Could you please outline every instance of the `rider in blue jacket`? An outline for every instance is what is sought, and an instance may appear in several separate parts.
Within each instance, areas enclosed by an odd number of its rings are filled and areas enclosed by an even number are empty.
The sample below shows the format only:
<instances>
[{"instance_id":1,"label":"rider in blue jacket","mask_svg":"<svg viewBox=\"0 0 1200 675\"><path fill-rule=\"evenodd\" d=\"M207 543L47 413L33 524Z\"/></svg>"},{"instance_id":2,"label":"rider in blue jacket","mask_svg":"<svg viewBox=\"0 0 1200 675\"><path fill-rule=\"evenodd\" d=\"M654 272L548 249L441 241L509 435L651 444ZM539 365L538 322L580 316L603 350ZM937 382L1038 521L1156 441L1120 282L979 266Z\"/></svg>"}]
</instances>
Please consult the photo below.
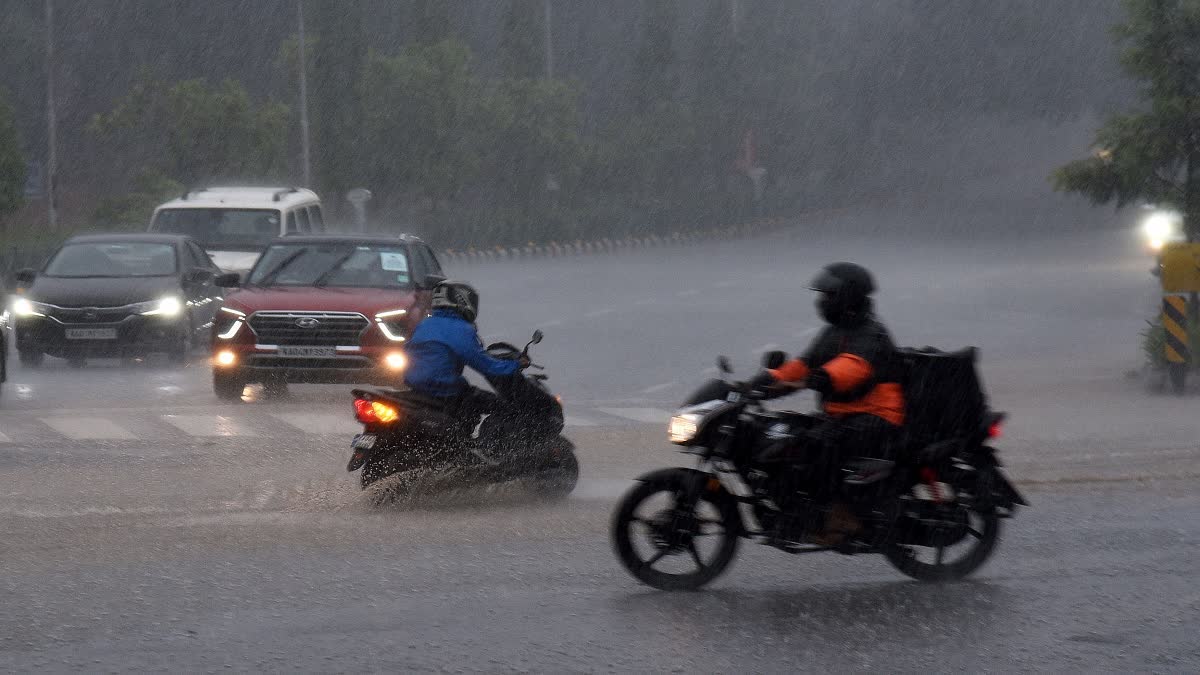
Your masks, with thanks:
<instances>
[{"instance_id":1,"label":"rider in blue jacket","mask_svg":"<svg viewBox=\"0 0 1200 675\"><path fill-rule=\"evenodd\" d=\"M480 415L494 412L497 401L495 394L471 386L463 376L464 367L469 366L486 377L511 376L528 364L528 360L505 360L494 358L486 352L475 325L479 307L479 294L469 284L453 281L442 281L433 291L431 315L418 324L406 347L410 365L405 376L405 384L414 391L443 401L447 411L474 426Z\"/></svg>"}]
</instances>

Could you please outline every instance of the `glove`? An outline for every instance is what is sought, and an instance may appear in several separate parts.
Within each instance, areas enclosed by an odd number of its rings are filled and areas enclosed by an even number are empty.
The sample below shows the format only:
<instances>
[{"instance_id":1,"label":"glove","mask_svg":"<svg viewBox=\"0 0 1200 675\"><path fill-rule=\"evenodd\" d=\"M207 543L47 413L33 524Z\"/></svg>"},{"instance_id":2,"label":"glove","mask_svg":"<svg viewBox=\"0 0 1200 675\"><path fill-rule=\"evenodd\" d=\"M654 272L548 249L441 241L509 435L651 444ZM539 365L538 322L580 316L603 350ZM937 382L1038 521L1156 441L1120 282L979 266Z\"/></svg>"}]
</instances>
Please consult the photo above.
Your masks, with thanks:
<instances>
[{"instance_id":1,"label":"glove","mask_svg":"<svg viewBox=\"0 0 1200 675\"><path fill-rule=\"evenodd\" d=\"M822 395L827 395L832 389L832 381L827 371L823 368L816 368L808 375L807 382L808 388Z\"/></svg>"},{"instance_id":2,"label":"glove","mask_svg":"<svg viewBox=\"0 0 1200 675\"><path fill-rule=\"evenodd\" d=\"M776 378L769 370L762 370L745 383L752 389L757 390L764 390L772 388L780 382Z\"/></svg>"}]
</instances>

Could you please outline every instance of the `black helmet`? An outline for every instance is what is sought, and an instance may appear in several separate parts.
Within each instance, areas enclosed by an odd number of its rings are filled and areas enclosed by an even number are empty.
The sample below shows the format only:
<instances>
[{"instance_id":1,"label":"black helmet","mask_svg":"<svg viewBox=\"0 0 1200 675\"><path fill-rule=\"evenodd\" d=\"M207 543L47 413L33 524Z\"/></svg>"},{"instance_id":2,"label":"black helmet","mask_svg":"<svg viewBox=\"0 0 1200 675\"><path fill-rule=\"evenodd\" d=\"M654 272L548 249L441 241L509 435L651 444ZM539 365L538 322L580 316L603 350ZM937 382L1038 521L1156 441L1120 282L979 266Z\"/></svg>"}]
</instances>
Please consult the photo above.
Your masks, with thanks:
<instances>
[{"instance_id":1,"label":"black helmet","mask_svg":"<svg viewBox=\"0 0 1200 675\"><path fill-rule=\"evenodd\" d=\"M431 304L431 309L451 309L456 311L466 320L473 323L477 318L479 310L479 294L472 286L464 282L446 280L439 283L433 290Z\"/></svg>"},{"instance_id":2,"label":"black helmet","mask_svg":"<svg viewBox=\"0 0 1200 675\"><path fill-rule=\"evenodd\" d=\"M871 309L870 294L875 291L874 281L870 273L862 266L847 262L838 262L826 266L811 283L809 288L821 294L817 303L819 312L826 321L834 325L843 325L855 323L865 318Z\"/></svg>"}]
</instances>

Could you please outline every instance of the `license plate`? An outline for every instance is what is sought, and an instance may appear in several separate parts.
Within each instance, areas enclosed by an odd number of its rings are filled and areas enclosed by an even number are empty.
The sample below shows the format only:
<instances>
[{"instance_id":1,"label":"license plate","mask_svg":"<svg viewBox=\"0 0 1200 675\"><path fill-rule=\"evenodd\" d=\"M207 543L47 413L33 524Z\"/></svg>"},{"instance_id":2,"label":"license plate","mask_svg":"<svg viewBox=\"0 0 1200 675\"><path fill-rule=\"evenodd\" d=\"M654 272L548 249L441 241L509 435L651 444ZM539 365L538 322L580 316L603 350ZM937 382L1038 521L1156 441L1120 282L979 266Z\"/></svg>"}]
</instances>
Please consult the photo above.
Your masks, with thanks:
<instances>
[{"instance_id":1,"label":"license plate","mask_svg":"<svg viewBox=\"0 0 1200 675\"><path fill-rule=\"evenodd\" d=\"M352 445L353 449L372 449L376 441L376 436L373 434L358 434L353 438Z\"/></svg>"},{"instance_id":2,"label":"license plate","mask_svg":"<svg viewBox=\"0 0 1200 675\"><path fill-rule=\"evenodd\" d=\"M290 357L334 357L336 353L335 347L293 346L280 346L278 355Z\"/></svg>"},{"instance_id":3,"label":"license plate","mask_svg":"<svg viewBox=\"0 0 1200 675\"><path fill-rule=\"evenodd\" d=\"M66 329L65 334L66 338L72 340L116 340L118 331L114 328L84 328L82 329Z\"/></svg>"}]
</instances>

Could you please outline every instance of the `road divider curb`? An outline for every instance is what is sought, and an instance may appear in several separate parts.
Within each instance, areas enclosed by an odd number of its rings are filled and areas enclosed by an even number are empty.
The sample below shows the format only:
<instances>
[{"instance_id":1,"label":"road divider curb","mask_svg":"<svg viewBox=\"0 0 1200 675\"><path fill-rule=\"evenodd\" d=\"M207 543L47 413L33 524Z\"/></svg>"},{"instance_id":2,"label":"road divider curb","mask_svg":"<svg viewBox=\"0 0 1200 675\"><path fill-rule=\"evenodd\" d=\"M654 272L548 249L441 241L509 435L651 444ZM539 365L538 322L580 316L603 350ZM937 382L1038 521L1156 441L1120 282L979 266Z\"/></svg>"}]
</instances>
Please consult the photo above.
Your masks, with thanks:
<instances>
[{"instance_id":1,"label":"road divider curb","mask_svg":"<svg viewBox=\"0 0 1200 675\"><path fill-rule=\"evenodd\" d=\"M770 232L778 229L789 223L790 219L778 218L765 218L741 224L705 229L676 231L669 234L607 238L566 242L553 241L544 243L530 242L522 246L500 246L459 249L446 249L441 252L442 260L450 262L467 262L500 261L523 259L571 257L587 255L610 254L628 251L683 246L712 241L728 240Z\"/></svg>"}]
</instances>

